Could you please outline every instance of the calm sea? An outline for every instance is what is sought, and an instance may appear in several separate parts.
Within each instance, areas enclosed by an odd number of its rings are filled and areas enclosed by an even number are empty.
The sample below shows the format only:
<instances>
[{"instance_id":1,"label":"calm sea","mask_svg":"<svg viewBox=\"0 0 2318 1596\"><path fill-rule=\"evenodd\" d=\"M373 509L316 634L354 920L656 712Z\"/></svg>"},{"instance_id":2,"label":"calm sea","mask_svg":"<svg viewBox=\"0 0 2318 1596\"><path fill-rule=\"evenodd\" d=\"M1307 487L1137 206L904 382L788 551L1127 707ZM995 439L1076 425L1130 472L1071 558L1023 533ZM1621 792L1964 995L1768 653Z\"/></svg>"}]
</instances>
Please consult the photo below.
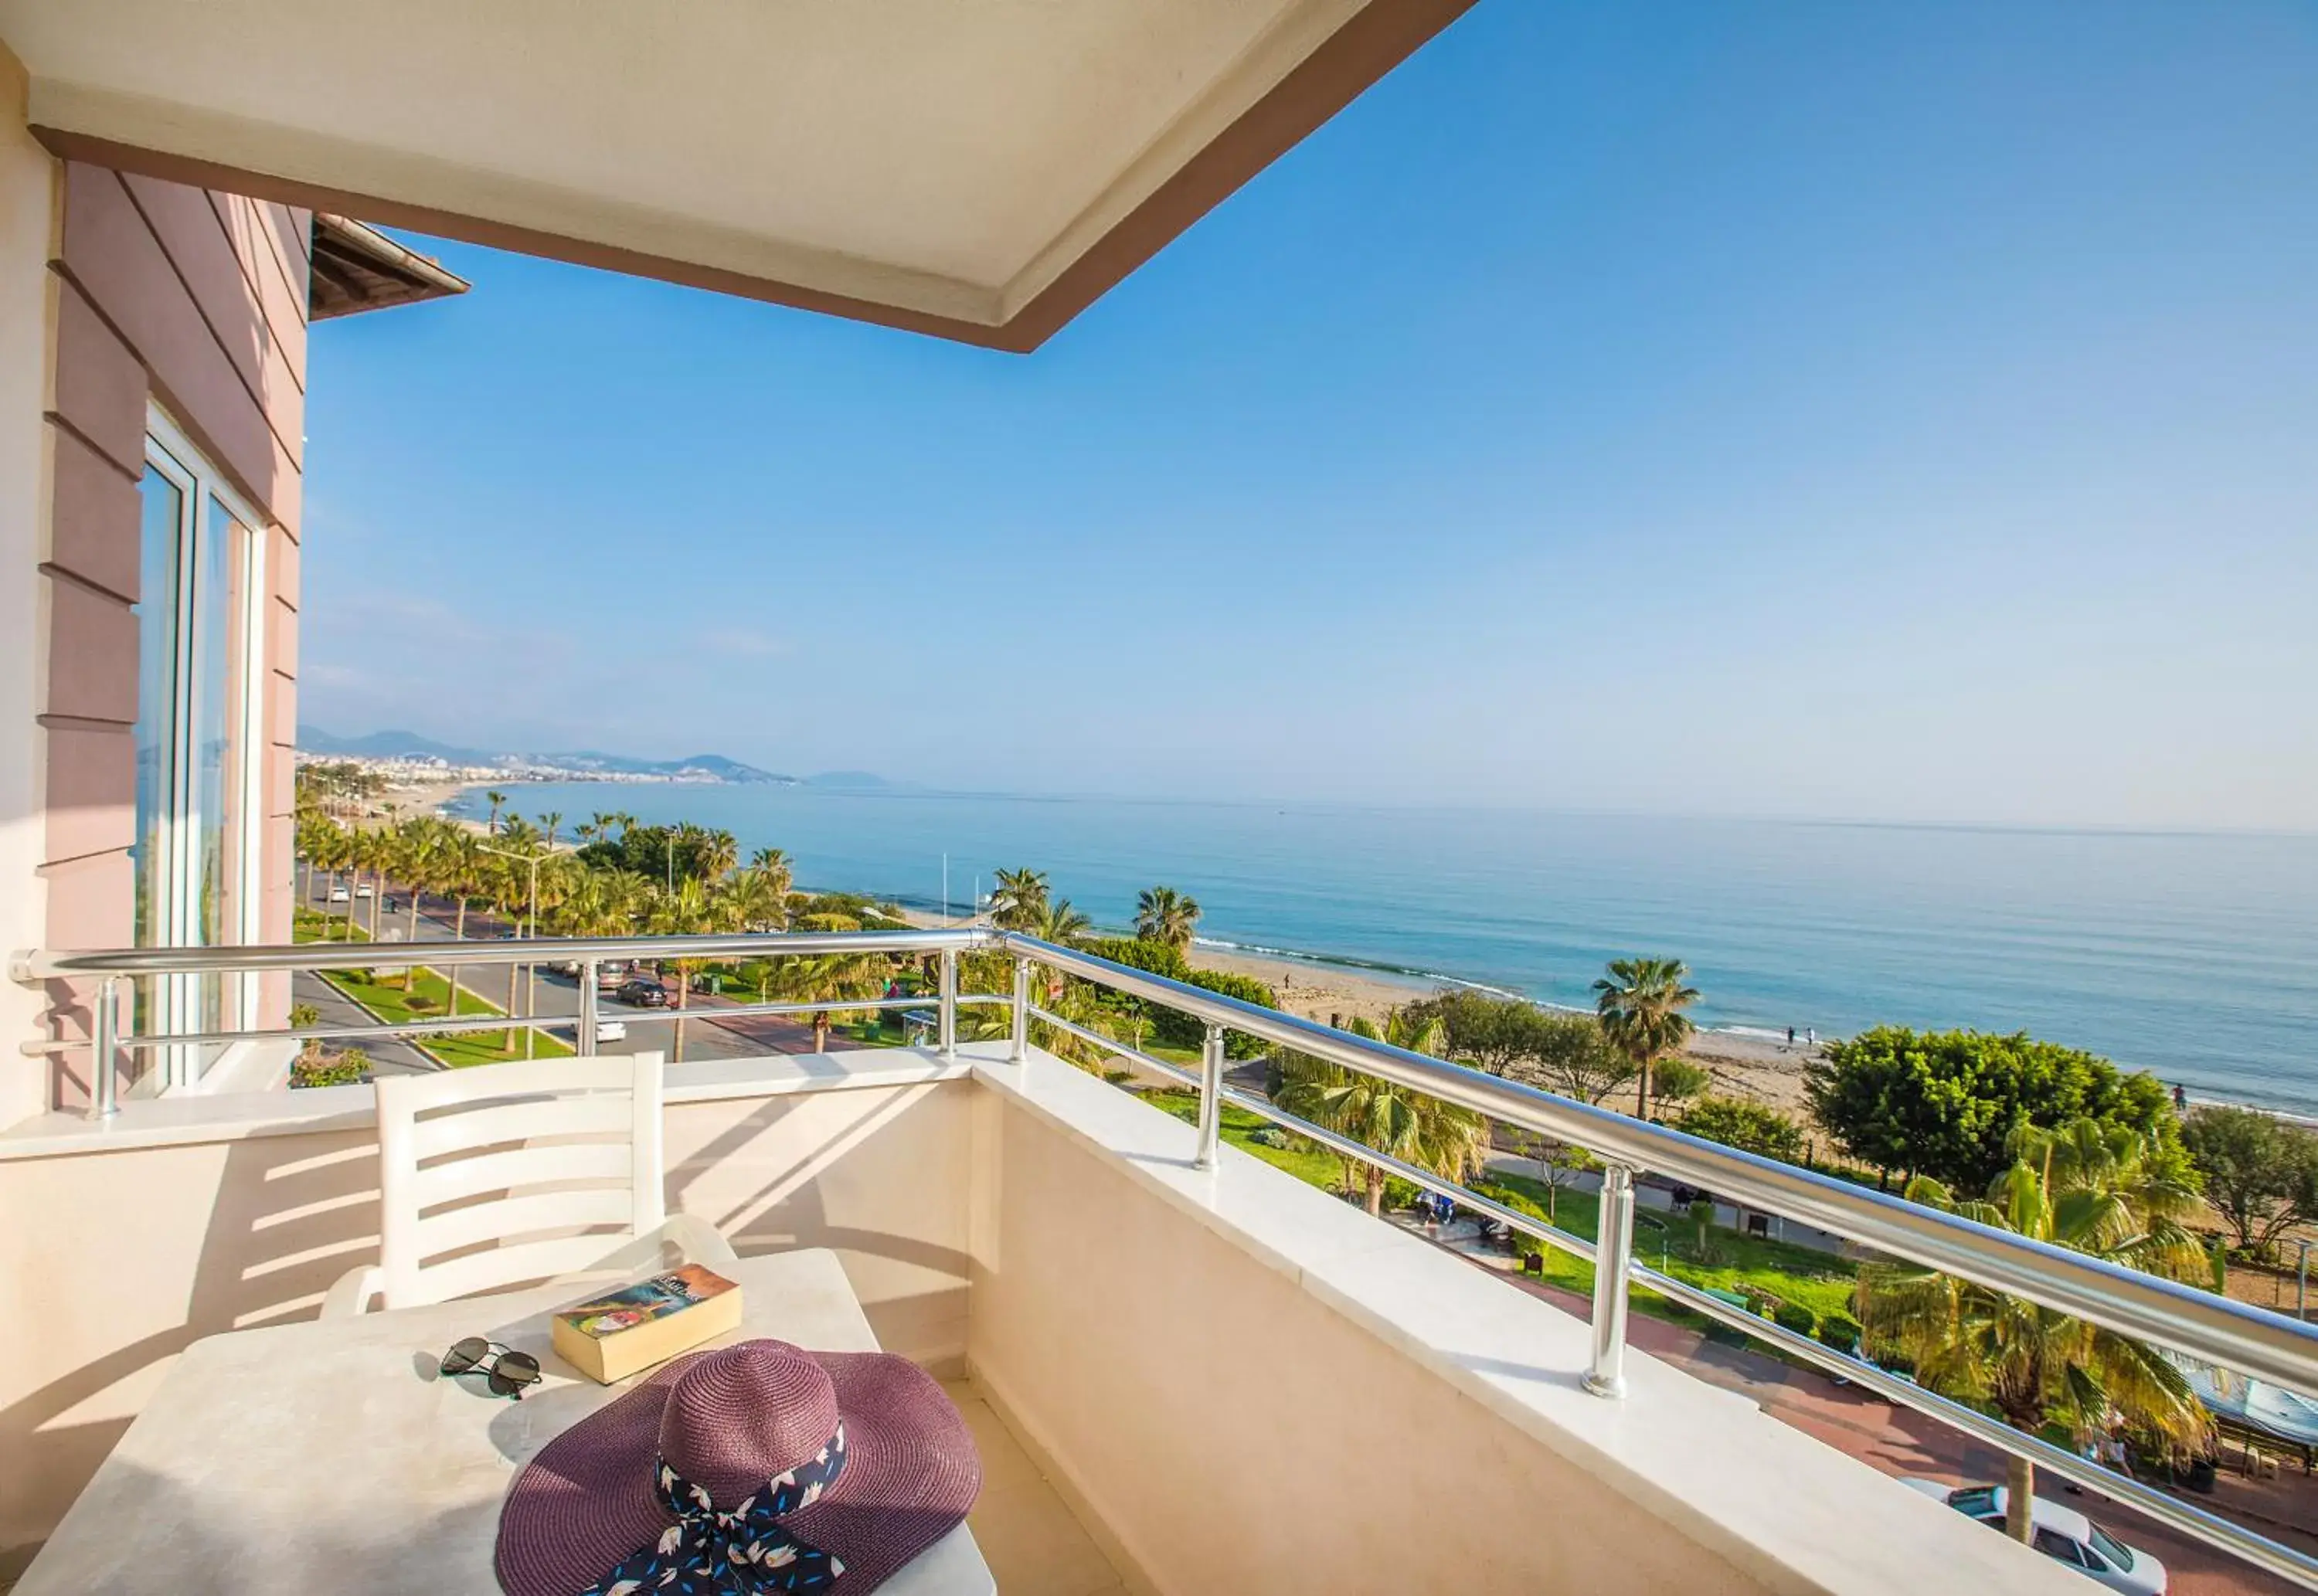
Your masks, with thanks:
<instances>
[{"instance_id":1,"label":"calm sea","mask_svg":"<svg viewBox=\"0 0 2318 1596\"><path fill-rule=\"evenodd\" d=\"M1609 956L1671 954L1691 965L1705 1024L1781 1034L1789 1024L1838 1036L1878 1022L2033 1032L2185 1083L2192 1093L2318 1114L2318 837L1919 828L1625 816L1221 804L757 787L585 785L515 785L512 807L529 816L624 810L651 823L686 819L790 851L801 883L933 906L948 892L959 914L997 866L1034 865L1101 925L1128 925L1138 888L1164 882L1199 899L1207 939L1307 955L1410 976L1446 976L1578 1007Z\"/></svg>"}]
</instances>

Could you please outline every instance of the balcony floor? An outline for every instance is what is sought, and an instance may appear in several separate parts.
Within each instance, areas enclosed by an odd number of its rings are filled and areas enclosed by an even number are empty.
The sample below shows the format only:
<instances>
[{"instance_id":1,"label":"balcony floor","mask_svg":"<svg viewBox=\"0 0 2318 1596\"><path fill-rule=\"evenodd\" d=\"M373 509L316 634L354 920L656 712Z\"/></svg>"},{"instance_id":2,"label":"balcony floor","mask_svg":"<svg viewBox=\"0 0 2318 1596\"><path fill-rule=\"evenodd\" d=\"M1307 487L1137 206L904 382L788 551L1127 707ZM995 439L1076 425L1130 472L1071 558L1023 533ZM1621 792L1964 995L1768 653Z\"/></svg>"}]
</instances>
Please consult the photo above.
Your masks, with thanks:
<instances>
[{"instance_id":1,"label":"balcony floor","mask_svg":"<svg viewBox=\"0 0 2318 1596\"><path fill-rule=\"evenodd\" d=\"M1128 1586L1076 1517L971 1380L954 1380L943 1385L970 1425L985 1472L983 1491L968 1523L1003 1596L1126 1596Z\"/></svg>"}]
</instances>

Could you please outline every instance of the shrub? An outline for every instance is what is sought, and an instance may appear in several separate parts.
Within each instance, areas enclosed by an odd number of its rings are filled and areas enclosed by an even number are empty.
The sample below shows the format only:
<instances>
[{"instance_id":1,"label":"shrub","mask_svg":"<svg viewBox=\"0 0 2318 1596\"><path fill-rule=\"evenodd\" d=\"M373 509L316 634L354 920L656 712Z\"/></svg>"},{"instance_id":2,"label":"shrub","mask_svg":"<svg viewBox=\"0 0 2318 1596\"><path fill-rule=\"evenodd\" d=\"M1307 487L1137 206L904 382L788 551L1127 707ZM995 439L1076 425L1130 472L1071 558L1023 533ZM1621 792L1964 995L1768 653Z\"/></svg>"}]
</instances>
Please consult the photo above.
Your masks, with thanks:
<instances>
[{"instance_id":1,"label":"shrub","mask_svg":"<svg viewBox=\"0 0 2318 1596\"><path fill-rule=\"evenodd\" d=\"M365 1051L358 1047L349 1047L338 1054L302 1055L292 1063L290 1082L292 1089L357 1083L368 1078L369 1063Z\"/></svg>"},{"instance_id":2,"label":"shrub","mask_svg":"<svg viewBox=\"0 0 2318 1596\"><path fill-rule=\"evenodd\" d=\"M1705 1068L1681 1058L1668 1058L1659 1062L1652 1068L1650 1087L1653 1101L1675 1103L1700 1097L1711 1085L1712 1076Z\"/></svg>"},{"instance_id":3,"label":"shrub","mask_svg":"<svg viewBox=\"0 0 2318 1596\"><path fill-rule=\"evenodd\" d=\"M1200 988L1268 1009L1277 1009L1277 997L1271 988L1249 977L1228 973L1190 970L1178 978ZM1159 1042L1177 1047L1197 1047L1204 1044L1204 1022L1175 1009L1154 1003L1149 1007L1153 1035ZM1226 1029L1226 1056L1242 1060L1264 1056L1271 1045L1257 1038Z\"/></svg>"},{"instance_id":4,"label":"shrub","mask_svg":"<svg viewBox=\"0 0 2318 1596\"><path fill-rule=\"evenodd\" d=\"M1805 1305L1789 1302L1782 1302L1775 1306L1771 1316L1777 1324L1796 1333L1808 1337L1813 1334L1818 1325L1817 1316Z\"/></svg>"},{"instance_id":5,"label":"shrub","mask_svg":"<svg viewBox=\"0 0 2318 1596\"><path fill-rule=\"evenodd\" d=\"M1801 1163L1805 1147L1802 1129L1790 1117L1762 1105L1731 1098L1708 1097L1691 1106L1676 1124L1677 1128L1687 1134L1787 1163Z\"/></svg>"},{"instance_id":6,"label":"shrub","mask_svg":"<svg viewBox=\"0 0 2318 1596\"><path fill-rule=\"evenodd\" d=\"M1842 1315L1830 1314L1819 1323L1816 1337L1824 1344L1837 1350L1855 1354L1859 1348L1861 1337L1860 1326L1854 1321Z\"/></svg>"}]
</instances>

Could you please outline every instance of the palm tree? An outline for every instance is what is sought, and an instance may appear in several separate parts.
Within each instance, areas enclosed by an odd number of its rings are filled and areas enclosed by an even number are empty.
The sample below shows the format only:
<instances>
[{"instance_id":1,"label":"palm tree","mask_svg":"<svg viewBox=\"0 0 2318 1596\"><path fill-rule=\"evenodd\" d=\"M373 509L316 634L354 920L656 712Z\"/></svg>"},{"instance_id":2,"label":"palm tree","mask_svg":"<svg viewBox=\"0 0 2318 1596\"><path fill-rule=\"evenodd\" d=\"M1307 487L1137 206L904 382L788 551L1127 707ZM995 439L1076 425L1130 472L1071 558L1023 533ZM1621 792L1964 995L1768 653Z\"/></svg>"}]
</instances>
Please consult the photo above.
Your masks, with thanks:
<instances>
[{"instance_id":1,"label":"palm tree","mask_svg":"<svg viewBox=\"0 0 2318 1596\"><path fill-rule=\"evenodd\" d=\"M774 883L777 892L785 898L795 888L793 862L786 851L776 847L760 847L752 854L749 866Z\"/></svg>"},{"instance_id":2,"label":"palm tree","mask_svg":"<svg viewBox=\"0 0 2318 1596\"><path fill-rule=\"evenodd\" d=\"M768 932L784 928L787 921L787 884L784 874L775 867L753 864L735 873L724 891L734 919L742 928L753 932Z\"/></svg>"},{"instance_id":3,"label":"palm tree","mask_svg":"<svg viewBox=\"0 0 2318 1596\"><path fill-rule=\"evenodd\" d=\"M1912 1359L1916 1378L1932 1391L1992 1407L2008 1425L2034 1436L2056 1418L2081 1430L2105 1429L2114 1417L2186 1448L2202 1446L2209 1419L2179 1367L2144 1344L2017 1297L1909 1265L1863 1265L1857 1295L1861 1323L1870 1347ZM2016 1162L1991 1183L1986 1200L1958 1202L1940 1182L1920 1176L1909 1183L1907 1197L1989 1225L2138 1269L2194 1283L2206 1274L2206 1254L2182 1222L2199 1207L2197 1193L2152 1169L2146 1143L2129 1129L2107 1130L2087 1118L2052 1133L2022 1124L2007 1143ZM2007 1528L2016 1539L2029 1540L2035 1475L2028 1458L2009 1458Z\"/></svg>"},{"instance_id":4,"label":"palm tree","mask_svg":"<svg viewBox=\"0 0 2318 1596\"><path fill-rule=\"evenodd\" d=\"M1292 1053L1282 1058L1283 1085L1274 1100L1287 1112L1355 1139L1388 1155L1460 1181L1486 1155L1487 1127L1485 1117L1377 1077L1349 1071L1327 1062ZM1351 1027L1356 1034L1434 1056L1442 1055L1446 1032L1439 1018L1420 1022L1401 1009L1381 1028L1362 1018ZM1363 1161L1368 1212L1380 1216L1387 1176L1381 1167Z\"/></svg>"},{"instance_id":5,"label":"palm tree","mask_svg":"<svg viewBox=\"0 0 2318 1596\"><path fill-rule=\"evenodd\" d=\"M695 865L712 885L722 881L735 869L738 861L738 846L736 837L729 830L719 829L700 829L696 830Z\"/></svg>"},{"instance_id":6,"label":"palm tree","mask_svg":"<svg viewBox=\"0 0 2318 1596\"><path fill-rule=\"evenodd\" d=\"M1049 884L1046 874L1026 866L1010 870L1002 868L995 873L993 889L989 901L992 923L1002 928L1032 931L1044 921L1049 907Z\"/></svg>"},{"instance_id":7,"label":"palm tree","mask_svg":"<svg viewBox=\"0 0 2318 1596\"><path fill-rule=\"evenodd\" d=\"M1161 944L1181 950L1190 946L1201 911L1196 901L1164 885L1146 889L1139 894L1136 927L1137 939Z\"/></svg>"},{"instance_id":8,"label":"palm tree","mask_svg":"<svg viewBox=\"0 0 2318 1596\"><path fill-rule=\"evenodd\" d=\"M873 998L882 995L892 977L892 964L885 955L839 954L779 960L771 975L771 990L785 1001L804 1003ZM810 1016L815 1053L826 1052L831 1030L837 1014L819 1009Z\"/></svg>"},{"instance_id":9,"label":"palm tree","mask_svg":"<svg viewBox=\"0 0 2318 1596\"><path fill-rule=\"evenodd\" d=\"M1652 1066L1661 1058L1679 1050L1694 1031L1692 1021L1680 1010L1699 1000L1699 991L1684 984L1687 978L1687 968L1680 960L1660 957L1614 959L1607 965L1608 974L1594 982L1600 1022L1608 1038L1636 1064L1638 1071L1638 1117L1648 1118Z\"/></svg>"},{"instance_id":10,"label":"palm tree","mask_svg":"<svg viewBox=\"0 0 2318 1596\"><path fill-rule=\"evenodd\" d=\"M508 794L500 790L488 790L484 795L490 806L489 831L493 835L497 835L499 829L499 815L508 801Z\"/></svg>"},{"instance_id":11,"label":"palm tree","mask_svg":"<svg viewBox=\"0 0 2318 1596\"><path fill-rule=\"evenodd\" d=\"M730 928L731 921L728 905L697 877L688 875L677 882L673 891L663 891L651 911L649 928L654 935L680 936L708 934ZM678 984L672 1062L682 1063L686 1020L683 1013L688 1006L691 960L676 960Z\"/></svg>"},{"instance_id":12,"label":"palm tree","mask_svg":"<svg viewBox=\"0 0 2318 1596\"><path fill-rule=\"evenodd\" d=\"M563 817L561 811L550 811L542 817L547 846L552 849L554 846L557 838L557 833Z\"/></svg>"},{"instance_id":13,"label":"palm tree","mask_svg":"<svg viewBox=\"0 0 2318 1596\"><path fill-rule=\"evenodd\" d=\"M1092 928L1090 918L1077 909L1065 898L1047 905L1038 920L1028 928L1031 935L1049 943L1068 946L1088 934Z\"/></svg>"}]
</instances>

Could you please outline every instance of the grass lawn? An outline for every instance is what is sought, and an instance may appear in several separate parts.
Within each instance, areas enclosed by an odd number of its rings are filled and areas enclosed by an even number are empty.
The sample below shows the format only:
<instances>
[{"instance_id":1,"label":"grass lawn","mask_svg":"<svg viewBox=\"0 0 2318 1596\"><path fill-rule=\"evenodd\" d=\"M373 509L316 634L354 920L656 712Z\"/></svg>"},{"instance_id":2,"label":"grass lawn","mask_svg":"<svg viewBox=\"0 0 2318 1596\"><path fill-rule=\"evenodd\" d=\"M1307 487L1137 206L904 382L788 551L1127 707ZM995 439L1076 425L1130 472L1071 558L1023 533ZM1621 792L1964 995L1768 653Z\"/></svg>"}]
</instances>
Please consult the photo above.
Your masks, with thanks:
<instances>
[{"instance_id":1,"label":"grass lawn","mask_svg":"<svg viewBox=\"0 0 2318 1596\"><path fill-rule=\"evenodd\" d=\"M369 941L367 930L359 924L352 927L352 936L343 919L328 918L310 909L300 908L293 913L293 939L296 943Z\"/></svg>"},{"instance_id":2,"label":"grass lawn","mask_svg":"<svg viewBox=\"0 0 2318 1596\"><path fill-rule=\"evenodd\" d=\"M1334 1154L1307 1145L1275 1148L1250 1140L1255 1133L1271 1128L1270 1122L1227 1102L1222 1111L1221 1135L1227 1143L1310 1184L1334 1193L1343 1187L1343 1161ZM1189 1123L1197 1124L1198 1097L1190 1091L1170 1089L1143 1093L1146 1101Z\"/></svg>"},{"instance_id":3,"label":"grass lawn","mask_svg":"<svg viewBox=\"0 0 2318 1596\"><path fill-rule=\"evenodd\" d=\"M431 969L418 969L413 990L404 991L400 973L388 973L384 984L363 970L324 973L328 983L389 1022L445 1018L450 988L445 977ZM410 1042L453 1068L508 1062L525 1056L522 1029L504 1028L412 1037ZM499 1016L503 1010L463 987L460 988L458 1015ZM543 1033L535 1036L533 1056L545 1058L571 1056L575 1049L553 1036Z\"/></svg>"},{"instance_id":4,"label":"grass lawn","mask_svg":"<svg viewBox=\"0 0 2318 1596\"><path fill-rule=\"evenodd\" d=\"M1637 1225L1636 1252L1645 1262L1692 1285L1731 1291L1752 1289L1804 1306L1819 1317L1850 1314L1849 1298L1856 1279L1855 1265L1827 1253L1747 1235L1719 1225L1709 1227L1709 1242L1720 1262L1696 1262L1697 1229L1686 1215L1651 1215L1667 1221L1663 1250L1660 1233L1646 1224ZM1276 1149L1250 1140L1271 1122L1226 1103L1221 1125L1224 1141L1332 1194L1343 1187L1343 1163L1335 1155L1303 1143ZM1558 1195L1553 1209L1559 1227L1586 1240L1595 1239L1599 1202L1595 1193L1564 1190ZM1593 1268L1583 1260L1551 1247L1543 1247L1543 1280L1585 1296L1593 1290ZM1631 1298L1635 1311L1700 1330L1710 1323L1703 1317L1647 1289L1637 1288ZM1163 1090L1142 1094L1150 1104L1189 1123L1197 1123L1198 1098L1189 1091ZM1549 1190L1535 1179L1493 1170L1489 1180L1514 1189L1545 1209Z\"/></svg>"},{"instance_id":5,"label":"grass lawn","mask_svg":"<svg viewBox=\"0 0 2318 1596\"><path fill-rule=\"evenodd\" d=\"M1756 1290L1808 1308L1817 1316L1850 1315L1849 1298L1856 1280L1856 1264L1824 1252L1748 1235L1720 1225L1709 1226L1709 1242L1721 1260L1708 1265L1697 1261L1697 1225L1685 1215L1645 1211L1636 1228L1636 1254L1642 1261L1691 1285L1730 1291ZM1595 1193L1566 1190L1559 1192L1554 1208L1559 1227L1589 1241L1598 1236L1598 1199ZM1544 1278L1587 1294L1592 1290L1592 1269L1580 1260L1547 1248ZM1491 1181L1511 1188L1544 1208L1549 1192L1541 1181L1500 1170L1491 1171ZM1635 1305L1684 1323L1700 1324L1703 1319L1649 1291L1634 1292ZM1667 1229L1656 1230L1647 1220L1662 1220Z\"/></svg>"}]
</instances>

